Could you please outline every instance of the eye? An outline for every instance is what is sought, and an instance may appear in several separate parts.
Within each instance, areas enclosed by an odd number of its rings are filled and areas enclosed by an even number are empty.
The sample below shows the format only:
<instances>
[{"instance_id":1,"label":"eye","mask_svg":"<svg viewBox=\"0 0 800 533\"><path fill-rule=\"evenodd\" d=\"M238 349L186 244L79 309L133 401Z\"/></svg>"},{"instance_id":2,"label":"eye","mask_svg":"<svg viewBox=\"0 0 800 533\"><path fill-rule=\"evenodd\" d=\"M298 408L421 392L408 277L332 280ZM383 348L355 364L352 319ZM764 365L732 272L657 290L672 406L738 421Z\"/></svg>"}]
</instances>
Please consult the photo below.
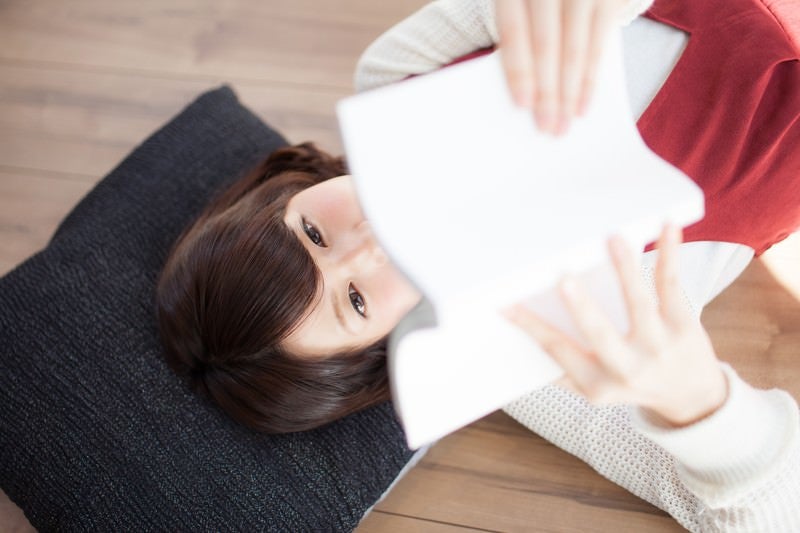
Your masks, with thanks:
<instances>
[{"instance_id":1,"label":"eye","mask_svg":"<svg viewBox=\"0 0 800 533\"><path fill-rule=\"evenodd\" d=\"M355 288L351 283L348 288L348 296L352 306L356 311L360 315L366 319L366 305L363 297Z\"/></svg>"},{"instance_id":2,"label":"eye","mask_svg":"<svg viewBox=\"0 0 800 533\"><path fill-rule=\"evenodd\" d=\"M325 248L327 245L319 232L316 227L311 224L307 222L303 218L302 223L303 231L315 245Z\"/></svg>"}]
</instances>

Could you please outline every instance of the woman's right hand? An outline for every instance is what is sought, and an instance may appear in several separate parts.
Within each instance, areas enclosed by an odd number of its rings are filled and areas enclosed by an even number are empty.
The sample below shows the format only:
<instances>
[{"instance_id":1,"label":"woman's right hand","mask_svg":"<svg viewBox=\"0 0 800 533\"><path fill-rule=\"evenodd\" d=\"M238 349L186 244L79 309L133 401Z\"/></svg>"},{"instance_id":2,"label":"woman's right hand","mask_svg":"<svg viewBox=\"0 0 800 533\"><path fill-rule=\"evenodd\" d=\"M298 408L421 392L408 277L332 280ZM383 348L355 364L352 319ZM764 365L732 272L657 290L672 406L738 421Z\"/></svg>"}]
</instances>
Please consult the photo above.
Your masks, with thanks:
<instances>
[{"instance_id":1,"label":"woman's right hand","mask_svg":"<svg viewBox=\"0 0 800 533\"><path fill-rule=\"evenodd\" d=\"M573 118L585 112L594 87L595 72L605 38L619 18L627 0L496 0L495 6L502 61L508 84L516 103L533 111L538 126L542 131L558 135L564 133Z\"/></svg>"},{"instance_id":2,"label":"woman's right hand","mask_svg":"<svg viewBox=\"0 0 800 533\"><path fill-rule=\"evenodd\" d=\"M599 307L573 279L561 284L562 297L575 323L588 342L584 345L546 322L522 305L516 306L507 312L506 316L541 345L563 368L574 389L596 403L622 403L638 405L673 426L684 426L701 419L717 410L727 399L727 381L705 330L685 304L678 281L677 252L681 237L678 228L665 228L659 241L659 254L656 269L656 287L659 301L656 306L644 286L632 251L619 239L612 239L610 246L611 255L624 295L630 325L628 333L618 332Z\"/></svg>"}]
</instances>

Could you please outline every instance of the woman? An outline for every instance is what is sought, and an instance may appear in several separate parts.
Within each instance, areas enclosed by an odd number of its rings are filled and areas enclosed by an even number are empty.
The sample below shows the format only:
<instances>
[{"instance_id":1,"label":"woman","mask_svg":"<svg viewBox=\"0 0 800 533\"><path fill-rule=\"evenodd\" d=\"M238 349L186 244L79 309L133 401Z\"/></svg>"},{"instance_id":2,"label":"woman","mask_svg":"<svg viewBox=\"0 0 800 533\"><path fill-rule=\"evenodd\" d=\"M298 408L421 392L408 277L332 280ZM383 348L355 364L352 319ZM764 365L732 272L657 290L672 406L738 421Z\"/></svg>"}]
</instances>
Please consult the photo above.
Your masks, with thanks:
<instances>
[{"instance_id":1,"label":"woman","mask_svg":"<svg viewBox=\"0 0 800 533\"><path fill-rule=\"evenodd\" d=\"M342 159L331 157L308 144L278 150L208 206L195 223L179 239L160 276L157 293L158 317L168 363L177 373L188 377L193 387L213 400L239 422L265 432L280 433L311 429L389 398L384 338L419 296L384 258L369 234L348 179ZM369 290L369 303L361 293Z\"/></svg>"},{"instance_id":2,"label":"woman","mask_svg":"<svg viewBox=\"0 0 800 533\"><path fill-rule=\"evenodd\" d=\"M391 266L372 238L347 175L325 179L341 171L340 162L306 145L277 151L258 169L217 200L181 240L170 259L159 284L159 313L170 364L235 418L258 429L281 432L310 428L387 398L383 335L420 297ZM520 307L509 310L508 317L539 340L566 369L574 387L602 402L627 402L644 407L633 412L634 426L618 412L592 406L562 387L550 386L508 407L511 414L583 458L620 483L670 512L691 530L707 530L708 524L763 528L766 519L789 513L773 530L790 530L800 491L797 405L786 393L757 391L742 382L730 368L720 365L699 322L691 314L676 283L676 250L680 237L674 229L662 235L656 283L661 303L660 314L649 301L630 252L612 245L612 252L635 326L628 339L614 332L577 288L564 287L565 299L592 345L587 350ZM748 505L726 502L698 515L699 508L737 490ZM715 482L704 487L695 479L712 462ZM664 440L675 448L680 463L652 443ZM725 456L736 464L731 475L718 461ZM735 454L718 445L736 436ZM693 467L674 478L680 464ZM754 474L764 471L773 474L762 481ZM735 523L725 524L726 516L734 512ZM718 488L727 484L734 490L724 493Z\"/></svg>"},{"instance_id":3,"label":"woman","mask_svg":"<svg viewBox=\"0 0 800 533\"><path fill-rule=\"evenodd\" d=\"M386 398L383 337L419 296L386 261L369 233L340 162L306 145L274 153L262 166L220 197L182 237L166 266L159 285L159 315L170 364L238 420L265 431L294 431L317 426ZM797 406L786 394L757 392L742 382L731 369L719 366L700 327L671 305L676 289L669 274L658 285L667 312L653 315L638 340L654 336L657 341L626 343L607 329L588 329L589 339L615 339L613 351L598 342L588 351L519 309L511 318L549 348L566 369L574 386L591 397L640 404L632 425L630 419L590 406L563 388L549 387L508 407L512 415L630 489L666 509L689 528L764 526L765 515L789 531L797 517L795 503L781 505L782 490L798 500ZM463 43L441 57L428 70L479 47L453 19L473 20L486 10L483 2L440 2L396 28L368 52L359 72L362 83L385 49L397 50L407 29L443 25L423 35L446 36L448 26ZM724 256L724 267L701 280L690 292L690 299L699 305L740 271L752 255L775 241L787 222L781 210L762 231L748 233L729 226L731 240L751 246L717 242L703 248L692 247L689 261ZM769 437L748 443L743 453L722 453L717 444L744 412L762 424L754 434ZM653 379L646 391L638 390L644 374L663 376L662 362L669 364L680 387L688 364L707 376L697 381L700 401L684 402L683 390ZM689 230L690 239L723 236L719 214ZM641 293L632 278L630 261L619 250L615 254L622 281L633 296ZM710 202L731 203L737 197L710 179L705 188ZM590 306L575 290L564 291L579 324ZM680 334L679 352L701 354L683 361L662 356L676 331ZM672 272L675 234L663 237L668 246L656 273ZM604 451L628 443L639 452L623 460ZM697 437L728 462L696 453ZM632 296L630 308L637 317L642 298ZM392 75L397 79L425 70L408 71L397 68ZM655 346L657 356L634 348L639 344ZM487 29L491 45L491 24L486 19L475 27ZM762 485L764 471L777 489ZM587 442L587 430L603 437ZM628 354L627 364L620 366L617 356Z\"/></svg>"}]
</instances>

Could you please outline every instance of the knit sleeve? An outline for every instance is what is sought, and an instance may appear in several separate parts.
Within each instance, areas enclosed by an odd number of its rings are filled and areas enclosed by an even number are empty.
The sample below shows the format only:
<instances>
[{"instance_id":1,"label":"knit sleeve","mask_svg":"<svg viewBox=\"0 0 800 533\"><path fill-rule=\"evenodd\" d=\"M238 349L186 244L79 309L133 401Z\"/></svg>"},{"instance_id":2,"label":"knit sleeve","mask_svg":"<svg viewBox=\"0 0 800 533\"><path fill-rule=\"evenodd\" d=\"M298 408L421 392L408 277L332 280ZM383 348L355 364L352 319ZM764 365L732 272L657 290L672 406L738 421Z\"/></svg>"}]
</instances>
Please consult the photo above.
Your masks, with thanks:
<instances>
[{"instance_id":1,"label":"knit sleeve","mask_svg":"<svg viewBox=\"0 0 800 533\"><path fill-rule=\"evenodd\" d=\"M437 69L464 55L493 45L499 41L494 14L494 2L490 0L438 0L428 4L384 33L365 50L356 66L355 85L357 91L363 91L399 81L411 75L423 74ZM648 8L654 0L628 0L621 18L623 23L628 23Z\"/></svg>"},{"instance_id":2,"label":"knit sleeve","mask_svg":"<svg viewBox=\"0 0 800 533\"><path fill-rule=\"evenodd\" d=\"M672 515L681 525L691 531L713 532L764 531L800 531L800 445L797 438L798 424L797 404L784 392L755 390L728 371L732 386L742 394L725 406L729 413L713 427L686 429L694 435L677 435L685 430L647 430L632 410L624 406L593 406L581 397L556 386L545 387L506 406L505 411L525 426L593 467L598 473ZM750 446L745 454L736 449L735 443L751 440L756 431L761 446ZM661 446L646 436L655 434L666 447ZM762 419L748 426L751 415ZM729 433L718 433L724 424Z\"/></svg>"},{"instance_id":3,"label":"knit sleeve","mask_svg":"<svg viewBox=\"0 0 800 533\"><path fill-rule=\"evenodd\" d=\"M428 4L384 33L365 50L356 66L355 83L357 91L374 88L401 80L411 75L422 74L435 70L459 57L479 49L491 46L498 40L494 20L494 3L490 0L439 0Z\"/></svg>"},{"instance_id":4,"label":"knit sleeve","mask_svg":"<svg viewBox=\"0 0 800 533\"><path fill-rule=\"evenodd\" d=\"M712 415L688 427L677 429L662 426L638 409L624 406L594 406L581 397L556 386L545 387L506 406L505 411L529 429L584 461L605 477L672 515L682 526L692 531L712 532L767 531L800 531L800 415L796 401L785 391L753 389L727 365L722 365L730 388L726 403ZM645 266L643 272L651 293L655 294L652 268ZM692 309L693 300L689 294L685 303Z\"/></svg>"},{"instance_id":5,"label":"knit sleeve","mask_svg":"<svg viewBox=\"0 0 800 533\"><path fill-rule=\"evenodd\" d=\"M677 429L666 427L637 409L632 410L631 417L634 428L672 455L676 461L677 472L685 486L703 503L706 518L718 526L725 525L735 516L736 525L725 529L739 531L747 524L750 531L800 531L800 418L797 404L790 394L780 390L757 390L742 381L730 366L722 365L728 381L729 396L724 406L709 417L688 427Z\"/></svg>"}]
</instances>

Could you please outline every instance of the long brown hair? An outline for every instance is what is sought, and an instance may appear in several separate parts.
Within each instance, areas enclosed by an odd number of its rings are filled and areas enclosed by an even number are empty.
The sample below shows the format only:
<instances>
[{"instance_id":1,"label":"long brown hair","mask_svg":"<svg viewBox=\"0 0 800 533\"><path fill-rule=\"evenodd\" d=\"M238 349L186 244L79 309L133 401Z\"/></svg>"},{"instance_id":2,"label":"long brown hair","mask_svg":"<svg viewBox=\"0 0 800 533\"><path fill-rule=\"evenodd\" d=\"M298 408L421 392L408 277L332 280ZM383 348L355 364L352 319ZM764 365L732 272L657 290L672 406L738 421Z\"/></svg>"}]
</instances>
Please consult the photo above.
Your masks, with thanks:
<instances>
[{"instance_id":1,"label":"long brown hair","mask_svg":"<svg viewBox=\"0 0 800 533\"><path fill-rule=\"evenodd\" d=\"M358 352L333 354L328 357L305 359L287 352L280 343L303 320L316 299L322 278L312 258L283 220L286 207L293 194L322 181L347 173L343 159L330 156L309 143L276 150L245 177L236 182L209 205L177 241L161 273L157 289L157 313L166 360L173 371L187 378L192 388L210 398L237 421L261 431L279 433L299 431L316 427L389 398L384 340Z\"/></svg>"}]
</instances>

